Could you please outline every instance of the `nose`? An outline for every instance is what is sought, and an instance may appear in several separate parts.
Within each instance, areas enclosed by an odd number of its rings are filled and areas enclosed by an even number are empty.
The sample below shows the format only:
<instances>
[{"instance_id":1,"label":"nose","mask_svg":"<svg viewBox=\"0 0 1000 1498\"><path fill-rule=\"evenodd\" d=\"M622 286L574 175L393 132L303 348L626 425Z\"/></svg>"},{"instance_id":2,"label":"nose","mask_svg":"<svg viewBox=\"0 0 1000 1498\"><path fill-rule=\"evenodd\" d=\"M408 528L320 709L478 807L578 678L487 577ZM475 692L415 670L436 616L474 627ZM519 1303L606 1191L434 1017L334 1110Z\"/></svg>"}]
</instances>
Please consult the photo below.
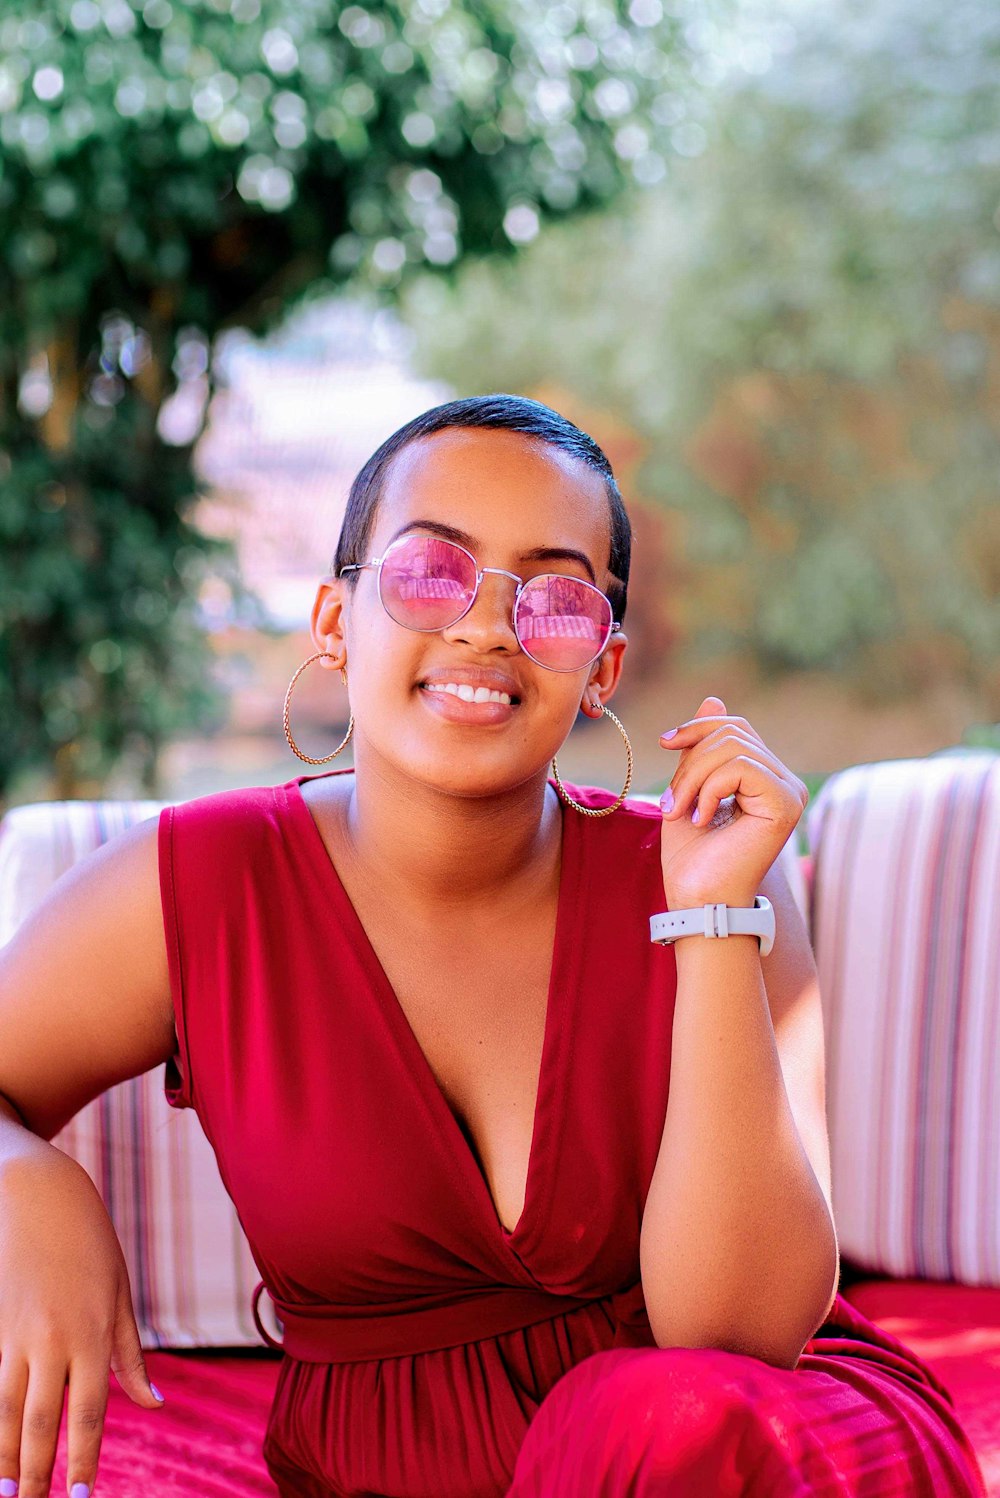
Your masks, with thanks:
<instances>
[{"instance_id":1,"label":"nose","mask_svg":"<svg viewBox=\"0 0 1000 1498\"><path fill-rule=\"evenodd\" d=\"M482 654L501 647L512 653L521 650L513 625L513 608L516 586L520 579L514 574L498 569L484 568L480 587L471 607L462 618L442 631L446 638L467 643ZM498 574L495 578L489 574Z\"/></svg>"}]
</instances>

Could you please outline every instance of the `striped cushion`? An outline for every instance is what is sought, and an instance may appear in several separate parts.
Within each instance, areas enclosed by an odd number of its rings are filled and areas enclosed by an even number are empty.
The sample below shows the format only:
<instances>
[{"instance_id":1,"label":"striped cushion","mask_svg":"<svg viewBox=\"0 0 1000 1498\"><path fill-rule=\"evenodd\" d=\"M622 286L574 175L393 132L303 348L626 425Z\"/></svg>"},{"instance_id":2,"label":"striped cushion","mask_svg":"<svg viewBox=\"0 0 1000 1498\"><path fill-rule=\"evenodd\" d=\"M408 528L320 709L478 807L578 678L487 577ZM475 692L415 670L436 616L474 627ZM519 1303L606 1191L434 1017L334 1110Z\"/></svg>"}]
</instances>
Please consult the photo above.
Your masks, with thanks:
<instances>
[{"instance_id":1,"label":"striped cushion","mask_svg":"<svg viewBox=\"0 0 1000 1498\"><path fill-rule=\"evenodd\" d=\"M812 855L811 930L823 998L834 1209L842 1254L874 1274L954 1281L972 1286L1000 1286L1000 930L997 920L1000 879L1000 755L983 751L949 752L934 757L854 766L827 779L805 816Z\"/></svg>"},{"instance_id":2,"label":"striped cushion","mask_svg":"<svg viewBox=\"0 0 1000 1498\"><path fill-rule=\"evenodd\" d=\"M98 1188L120 1239L129 1274L138 1330L143 1348L262 1347L251 1313L251 1293L260 1278L233 1204L223 1188L214 1153L193 1110L170 1110L163 1096L164 1070L158 1067L108 1090L81 1110L51 1142L81 1164ZM14 807L0 821L0 943L7 942L21 921L67 868L127 827L158 814L163 803L151 801L109 802L69 801Z\"/></svg>"}]
</instances>

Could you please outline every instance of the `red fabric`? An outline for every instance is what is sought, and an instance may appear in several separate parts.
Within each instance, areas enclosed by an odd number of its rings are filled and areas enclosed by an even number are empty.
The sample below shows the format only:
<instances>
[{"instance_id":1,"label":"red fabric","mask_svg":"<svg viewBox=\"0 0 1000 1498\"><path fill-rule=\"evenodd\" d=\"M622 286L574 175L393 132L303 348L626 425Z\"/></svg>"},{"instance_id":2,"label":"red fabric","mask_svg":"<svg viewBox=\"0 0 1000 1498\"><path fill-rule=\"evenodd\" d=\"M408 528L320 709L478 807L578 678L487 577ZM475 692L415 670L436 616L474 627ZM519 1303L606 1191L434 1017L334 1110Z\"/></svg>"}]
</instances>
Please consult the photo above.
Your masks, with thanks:
<instances>
[{"instance_id":1,"label":"red fabric","mask_svg":"<svg viewBox=\"0 0 1000 1498\"><path fill-rule=\"evenodd\" d=\"M664 1348L606 1352L583 1361L563 1376L527 1428L508 1498L593 1498L606 1494L654 1498L668 1492L674 1498L842 1498L939 1498L986 1493L977 1462L943 1385L909 1348L870 1322L839 1294L829 1319L805 1348L795 1370L778 1369L748 1356L709 1349Z\"/></svg>"},{"instance_id":2,"label":"red fabric","mask_svg":"<svg viewBox=\"0 0 1000 1498\"><path fill-rule=\"evenodd\" d=\"M262 1451L285 1498L455 1498L640 1495L689 1493L978 1495L984 1491L945 1390L911 1352L838 1299L833 1325L791 1372L736 1354L655 1347L643 1306L637 1256L642 1210L660 1144L667 1103L676 966L673 949L650 944L647 917L663 907L658 807L634 802L601 819L565 809L557 929L524 1214L511 1231L500 1223L476 1155L437 1083L330 860L300 790L303 775L281 786L226 791L163 810L160 823L161 881L180 1049L165 1078L170 1103L196 1107L284 1328L284 1349ZM602 808L616 798L604 789L567 787L581 803Z\"/></svg>"},{"instance_id":3,"label":"red fabric","mask_svg":"<svg viewBox=\"0 0 1000 1498\"><path fill-rule=\"evenodd\" d=\"M990 1498L1000 1498L1000 1288L967 1286L925 1280L876 1278L855 1282L844 1292L847 1299L880 1327L903 1339L947 1385L963 1426L976 1451Z\"/></svg>"}]
</instances>

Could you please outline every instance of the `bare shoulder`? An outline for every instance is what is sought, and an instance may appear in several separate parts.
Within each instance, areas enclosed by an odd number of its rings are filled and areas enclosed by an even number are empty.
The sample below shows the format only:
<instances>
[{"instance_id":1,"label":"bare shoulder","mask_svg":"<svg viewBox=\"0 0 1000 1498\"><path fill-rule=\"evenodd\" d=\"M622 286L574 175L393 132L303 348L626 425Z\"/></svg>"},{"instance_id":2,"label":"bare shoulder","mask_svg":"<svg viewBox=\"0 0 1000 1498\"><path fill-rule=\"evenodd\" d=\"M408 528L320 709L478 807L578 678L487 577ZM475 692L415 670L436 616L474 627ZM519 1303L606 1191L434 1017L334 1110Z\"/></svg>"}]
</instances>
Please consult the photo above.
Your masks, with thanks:
<instances>
[{"instance_id":1,"label":"bare shoulder","mask_svg":"<svg viewBox=\"0 0 1000 1498\"><path fill-rule=\"evenodd\" d=\"M344 831L351 791L350 776L337 776L325 781L320 777L302 782L299 789L331 858L337 868L345 858Z\"/></svg>"},{"instance_id":2,"label":"bare shoulder","mask_svg":"<svg viewBox=\"0 0 1000 1498\"><path fill-rule=\"evenodd\" d=\"M35 1132L49 1140L86 1104L114 1084L146 1071L175 1053L176 1038L159 883L157 815L122 832L65 871L0 952L0 1087Z\"/></svg>"}]
</instances>

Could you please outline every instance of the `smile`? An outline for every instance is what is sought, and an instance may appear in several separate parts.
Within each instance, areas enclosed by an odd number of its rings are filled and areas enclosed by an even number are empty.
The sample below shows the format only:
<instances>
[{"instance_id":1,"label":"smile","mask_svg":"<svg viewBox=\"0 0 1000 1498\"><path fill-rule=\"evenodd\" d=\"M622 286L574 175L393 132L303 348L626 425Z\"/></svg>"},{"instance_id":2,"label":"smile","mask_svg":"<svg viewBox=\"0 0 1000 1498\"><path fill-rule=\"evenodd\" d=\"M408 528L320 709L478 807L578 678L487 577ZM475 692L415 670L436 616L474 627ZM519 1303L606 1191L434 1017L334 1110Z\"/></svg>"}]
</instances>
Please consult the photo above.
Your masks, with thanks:
<instances>
[{"instance_id":1,"label":"smile","mask_svg":"<svg viewBox=\"0 0 1000 1498\"><path fill-rule=\"evenodd\" d=\"M489 702L511 705L513 700L507 693L482 687L472 688L468 683L421 683L421 690L428 693L446 693L457 697L466 702L484 703Z\"/></svg>"}]
</instances>

